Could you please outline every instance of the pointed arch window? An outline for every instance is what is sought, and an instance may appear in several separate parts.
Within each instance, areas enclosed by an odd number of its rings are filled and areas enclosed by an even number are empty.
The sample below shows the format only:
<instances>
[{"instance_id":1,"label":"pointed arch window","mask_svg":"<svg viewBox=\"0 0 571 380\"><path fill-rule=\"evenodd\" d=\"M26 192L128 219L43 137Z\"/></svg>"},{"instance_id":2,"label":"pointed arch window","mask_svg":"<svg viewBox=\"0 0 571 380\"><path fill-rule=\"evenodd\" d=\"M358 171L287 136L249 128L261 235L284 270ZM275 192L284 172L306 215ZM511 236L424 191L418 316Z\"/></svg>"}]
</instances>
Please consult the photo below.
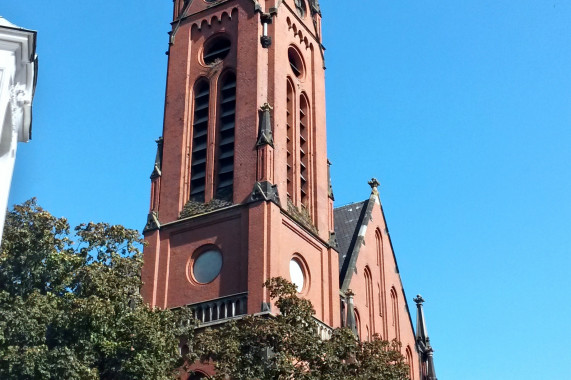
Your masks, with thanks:
<instances>
[{"instance_id":1,"label":"pointed arch window","mask_svg":"<svg viewBox=\"0 0 571 380\"><path fill-rule=\"evenodd\" d=\"M307 208L308 206L309 191L308 187L309 171L309 142L308 144L309 136L309 102L306 95L303 92L300 97L299 118L299 162L300 168L299 172L300 184L300 199L301 205Z\"/></svg>"},{"instance_id":2,"label":"pointed arch window","mask_svg":"<svg viewBox=\"0 0 571 380\"><path fill-rule=\"evenodd\" d=\"M406 363L409 367L409 376L410 380L414 380L415 378L414 365L412 352L411 347L407 345L405 352Z\"/></svg>"},{"instance_id":3,"label":"pointed arch window","mask_svg":"<svg viewBox=\"0 0 571 380\"><path fill-rule=\"evenodd\" d=\"M186 162L189 173L188 188L186 193L189 201L198 202L210 202L213 198L232 202L234 186L235 126L236 111L237 81L235 72L226 58L235 52L230 37L224 34L216 34L205 42L199 59L203 65L211 65L215 64L222 68L221 74L210 78L199 77L194 84L192 102L192 113L190 137L188 141L190 159Z\"/></svg>"},{"instance_id":4,"label":"pointed arch window","mask_svg":"<svg viewBox=\"0 0 571 380\"><path fill-rule=\"evenodd\" d=\"M288 50L288 58L292 75L287 76L286 91L286 139L287 157L286 162L287 178L286 190L288 198L295 207L302 209L311 214L313 184L312 179L313 157L311 149L313 131L310 99L302 87L305 76L305 64L300 51L295 45L289 45Z\"/></svg>"},{"instance_id":5,"label":"pointed arch window","mask_svg":"<svg viewBox=\"0 0 571 380\"><path fill-rule=\"evenodd\" d=\"M287 197L293 201L294 193L294 182L293 178L294 172L294 123L294 89L293 84L288 77L287 86L287 103L286 107L287 117L286 127L287 151L287 158L286 162L287 168Z\"/></svg>"},{"instance_id":6,"label":"pointed arch window","mask_svg":"<svg viewBox=\"0 0 571 380\"><path fill-rule=\"evenodd\" d=\"M381 295L381 288L380 283L377 283L378 297L379 307L378 305L379 310L379 314L381 318L381 326L378 328L383 330L378 332L381 337L387 336L386 335L386 330L384 326L384 320L385 320L383 312L383 298Z\"/></svg>"},{"instance_id":7,"label":"pointed arch window","mask_svg":"<svg viewBox=\"0 0 571 380\"><path fill-rule=\"evenodd\" d=\"M392 320L392 324L394 329L395 339L400 340L399 313L398 298L396 290L393 286L390 291L391 298Z\"/></svg>"},{"instance_id":8,"label":"pointed arch window","mask_svg":"<svg viewBox=\"0 0 571 380\"><path fill-rule=\"evenodd\" d=\"M372 277L371 272L369 267L367 266L364 271L366 298L366 306L368 307L369 317L369 324L371 332L371 336L375 332L374 325L374 311L373 292Z\"/></svg>"},{"instance_id":9,"label":"pointed arch window","mask_svg":"<svg viewBox=\"0 0 571 380\"><path fill-rule=\"evenodd\" d=\"M382 255L383 255L382 239L382 235L380 230L377 228L375 232L376 241L377 261L377 265L381 267L382 267L383 259Z\"/></svg>"},{"instance_id":10,"label":"pointed arch window","mask_svg":"<svg viewBox=\"0 0 571 380\"><path fill-rule=\"evenodd\" d=\"M199 79L194 88L194 108L192 132L192 145L190 178L190 199L199 202L204 202L205 198L206 178L207 144L209 116L210 83L205 79Z\"/></svg>"},{"instance_id":11,"label":"pointed arch window","mask_svg":"<svg viewBox=\"0 0 571 380\"><path fill-rule=\"evenodd\" d=\"M232 72L228 72L223 77L220 83L219 100L219 105L218 132L217 139L218 143L217 156L217 172L215 198L232 201L233 195L234 163L235 120L236 106L236 75Z\"/></svg>"},{"instance_id":12,"label":"pointed arch window","mask_svg":"<svg viewBox=\"0 0 571 380\"><path fill-rule=\"evenodd\" d=\"M376 245L377 257L377 263L379 267L380 276L378 285L379 289L379 314L382 318L382 323L383 335L387 336L388 332L387 319L386 290L385 279L385 269L384 260L383 243L381 230L378 227L375 232Z\"/></svg>"},{"instance_id":13,"label":"pointed arch window","mask_svg":"<svg viewBox=\"0 0 571 380\"><path fill-rule=\"evenodd\" d=\"M355 323L357 328L357 334L359 339L361 339L362 336L361 331L361 322L360 315L356 307L354 310L355 319Z\"/></svg>"}]
</instances>

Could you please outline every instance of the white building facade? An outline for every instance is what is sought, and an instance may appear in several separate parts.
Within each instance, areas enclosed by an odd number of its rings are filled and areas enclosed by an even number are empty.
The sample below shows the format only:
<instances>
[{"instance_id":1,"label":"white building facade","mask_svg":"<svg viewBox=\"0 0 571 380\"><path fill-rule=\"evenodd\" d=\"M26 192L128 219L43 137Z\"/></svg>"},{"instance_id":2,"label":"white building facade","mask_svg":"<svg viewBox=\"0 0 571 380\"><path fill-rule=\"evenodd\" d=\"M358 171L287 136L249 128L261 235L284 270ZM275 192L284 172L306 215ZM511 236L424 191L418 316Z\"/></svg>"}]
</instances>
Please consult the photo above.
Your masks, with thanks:
<instances>
[{"instance_id":1,"label":"white building facade","mask_svg":"<svg viewBox=\"0 0 571 380\"><path fill-rule=\"evenodd\" d=\"M28 142L31 137L32 103L37 76L36 32L21 28L0 17L0 151L0 242L2 237L6 212L18 142Z\"/></svg>"}]
</instances>

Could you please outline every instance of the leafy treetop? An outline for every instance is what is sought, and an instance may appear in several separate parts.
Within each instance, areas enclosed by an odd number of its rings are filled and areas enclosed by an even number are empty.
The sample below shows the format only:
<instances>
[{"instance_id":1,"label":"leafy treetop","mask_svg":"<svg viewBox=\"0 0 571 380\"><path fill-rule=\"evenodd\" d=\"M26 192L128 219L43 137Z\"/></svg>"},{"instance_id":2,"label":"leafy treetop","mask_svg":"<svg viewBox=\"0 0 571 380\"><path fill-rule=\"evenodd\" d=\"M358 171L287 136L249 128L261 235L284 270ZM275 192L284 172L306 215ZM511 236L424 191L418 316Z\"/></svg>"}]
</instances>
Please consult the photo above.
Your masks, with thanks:
<instances>
[{"instance_id":1,"label":"leafy treetop","mask_svg":"<svg viewBox=\"0 0 571 380\"><path fill-rule=\"evenodd\" d=\"M274 278L264 283L280 312L277 316L249 316L216 329L208 329L197 335L195 351L200 355L202 362L213 362L217 372L213 379L218 380L230 378L238 380L249 380L253 379L266 380L284 379L309 380L336 380L340 379L365 380L375 379L392 380L408 380L408 369L398 343L383 341L377 335L371 342L359 342L348 328L335 329L330 340L322 340L317 334L313 308L310 301L298 297L296 287L282 278Z\"/></svg>"},{"instance_id":2,"label":"leafy treetop","mask_svg":"<svg viewBox=\"0 0 571 380\"><path fill-rule=\"evenodd\" d=\"M31 379L172 379L174 371L183 363L177 348L181 337L191 341L194 330L188 310L173 311L153 309L144 304L138 291L141 285L140 272L142 263L141 250L142 242L137 231L102 223L81 224L71 233L67 219L55 217L40 207L34 199L15 207L7 216L3 240L0 252L0 379Z\"/></svg>"}]
</instances>

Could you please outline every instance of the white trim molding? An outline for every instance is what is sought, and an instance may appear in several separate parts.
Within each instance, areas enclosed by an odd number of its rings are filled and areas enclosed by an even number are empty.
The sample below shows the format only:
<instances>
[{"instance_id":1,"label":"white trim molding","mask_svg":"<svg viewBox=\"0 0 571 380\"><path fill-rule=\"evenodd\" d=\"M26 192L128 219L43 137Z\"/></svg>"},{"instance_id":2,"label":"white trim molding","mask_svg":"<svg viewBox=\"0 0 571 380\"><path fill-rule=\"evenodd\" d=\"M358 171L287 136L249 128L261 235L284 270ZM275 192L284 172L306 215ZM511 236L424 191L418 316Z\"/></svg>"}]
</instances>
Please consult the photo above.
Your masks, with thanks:
<instances>
[{"instance_id":1,"label":"white trim molding","mask_svg":"<svg viewBox=\"0 0 571 380\"><path fill-rule=\"evenodd\" d=\"M37 76L36 32L21 28L0 17L0 165L0 242L2 237L6 210L8 201L18 142L28 142L31 137L32 111L32 102Z\"/></svg>"}]
</instances>

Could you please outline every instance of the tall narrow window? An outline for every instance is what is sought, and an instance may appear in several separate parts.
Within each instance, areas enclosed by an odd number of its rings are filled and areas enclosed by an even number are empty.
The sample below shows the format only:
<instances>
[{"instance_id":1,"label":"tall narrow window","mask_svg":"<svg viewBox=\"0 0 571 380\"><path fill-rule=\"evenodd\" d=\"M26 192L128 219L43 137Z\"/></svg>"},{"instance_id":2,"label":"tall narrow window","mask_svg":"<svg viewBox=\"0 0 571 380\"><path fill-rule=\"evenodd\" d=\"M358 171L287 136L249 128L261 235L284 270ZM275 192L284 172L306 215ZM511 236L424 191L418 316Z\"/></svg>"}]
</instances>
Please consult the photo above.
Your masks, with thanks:
<instances>
[{"instance_id":1,"label":"tall narrow window","mask_svg":"<svg viewBox=\"0 0 571 380\"><path fill-rule=\"evenodd\" d=\"M378 287L379 287L379 314L382 319L382 324L383 336L388 336L387 316L386 295L385 276L385 272L383 246L382 235L380 229L377 228L375 235L376 241L377 259L377 263L379 267L380 276L379 280L380 280Z\"/></svg>"},{"instance_id":2,"label":"tall narrow window","mask_svg":"<svg viewBox=\"0 0 571 380\"><path fill-rule=\"evenodd\" d=\"M391 297L392 313L392 322L396 339L400 341L399 315L398 302L397 292L396 291L394 287L392 287L390 293Z\"/></svg>"},{"instance_id":3,"label":"tall narrow window","mask_svg":"<svg viewBox=\"0 0 571 380\"><path fill-rule=\"evenodd\" d=\"M234 73L229 72L223 78L221 82L220 93L220 99L218 133L218 155L217 178L215 198L232 201L233 193L234 157L235 120L236 102L236 77Z\"/></svg>"},{"instance_id":4,"label":"tall narrow window","mask_svg":"<svg viewBox=\"0 0 571 380\"><path fill-rule=\"evenodd\" d=\"M287 82L287 122L286 126L287 132L287 179L287 196L293 201L294 193L293 175L294 157L293 153L294 151L294 131L293 127L294 119L294 94L293 85L289 79Z\"/></svg>"},{"instance_id":5,"label":"tall narrow window","mask_svg":"<svg viewBox=\"0 0 571 380\"><path fill-rule=\"evenodd\" d=\"M300 98L299 121L299 145L300 159L299 163L300 167L299 175L300 179L300 193L301 198L300 200L303 207L308 207L308 173L309 145L308 141L309 125L309 104L304 93Z\"/></svg>"},{"instance_id":6,"label":"tall narrow window","mask_svg":"<svg viewBox=\"0 0 571 380\"><path fill-rule=\"evenodd\" d=\"M204 202L205 198L207 146L208 123L209 115L209 94L210 96L209 82L201 78L194 88L194 107L192 139L191 180L190 199L199 202Z\"/></svg>"},{"instance_id":7,"label":"tall narrow window","mask_svg":"<svg viewBox=\"0 0 571 380\"><path fill-rule=\"evenodd\" d=\"M371 269L367 266L364 271L365 284L366 290L366 305L368 308L369 316L368 314L369 320L369 324L371 332L371 335L375 333L374 320L375 317L374 312L373 291Z\"/></svg>"},{"instance_id":8,"label":"tall narrow window","mask_svg":"<svg viewBox=\"0 0 571 380\"><path fill-rule=\"evenodd\" d=\"M413 359L412 351L410 347L411 346L407 346L405 351L406 355L406 363L409 367L409 374L410 380L414 380L415 378L414 366Z\"/></svg>"},{"instance_id":9,"label":"tall narrow window","mask_svg":"<svg viewBox=\"0 0 571 380\"><path fill-rule=\"evenodd\" d=\"M362 336L361 331L361 322L360 315L356 307L354 310L355 320L357 331L358 338L361 339Z\"/></svg>"},{"instance_id":10,"label":"tall narrow window","mask_svg":"<svg viewBox=\"0 0 571 380\"><path fill-rule=\"evenodd\" d=\"M365 286L366 298L366 306L369 307L371 306L370 295L370 290L369 292L371 282L371 278L369 269L367 266L364 271Z\"/></svg>"},{"instance_id":11,"label":"tall narrow window","mask_svg":"<svg viewBox=\"0 0 571 380\"><path fill-rule=\"evenodd\" d=\"M379 329L382 329L382 333L380 330L378 333L382 337L386 336L386 330L384 327L384 319L385 321L384 315L382 311L383 308L380 283L377 283L378 296L379 308L379 314L381 317L381 325Z\"/></svg>"},{"instance_id":12,"label":"tall narrow window","mask_svg":"<svg viewBox=\"0 0 571 380\"><path fill-rule=\"evenodd\" d=\"M382 248L382 236L380 230L379 231L378 227L375 233L376 241L377 261L377 265L380 266L383 260L382 259L382 253L383 255Z\"/></svg>"}]
</instances>

